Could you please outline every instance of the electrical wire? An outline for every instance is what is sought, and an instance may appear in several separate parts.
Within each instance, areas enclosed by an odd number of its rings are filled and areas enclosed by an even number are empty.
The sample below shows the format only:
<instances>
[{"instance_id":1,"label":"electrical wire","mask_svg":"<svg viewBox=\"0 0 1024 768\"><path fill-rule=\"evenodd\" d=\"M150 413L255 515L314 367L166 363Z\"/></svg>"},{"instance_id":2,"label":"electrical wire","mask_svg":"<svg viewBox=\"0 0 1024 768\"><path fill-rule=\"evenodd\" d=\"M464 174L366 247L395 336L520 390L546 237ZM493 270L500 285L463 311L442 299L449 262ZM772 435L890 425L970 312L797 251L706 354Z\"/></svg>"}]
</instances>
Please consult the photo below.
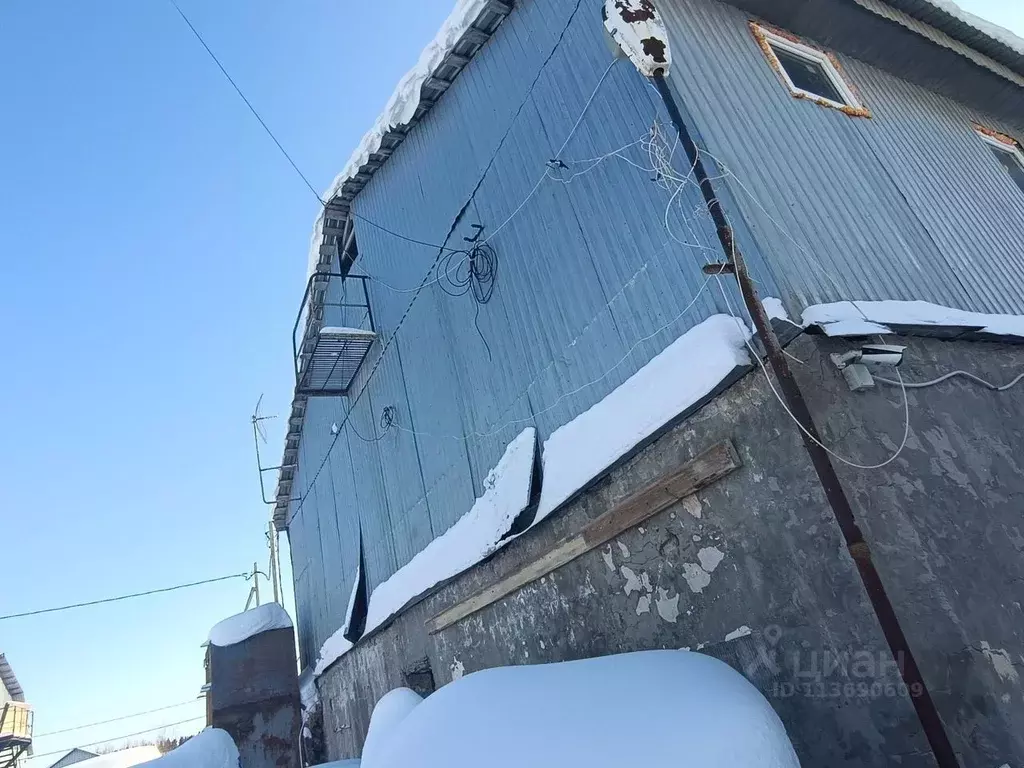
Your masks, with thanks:
<instances>
[{"instance_id":1,"label":"electrical wire","mask_svg":"<svg viewBox=\"0 0 1024 768\"><path fill-rule=\"evenodd\" d=\"M326 206L324 201L264 120L260 115L199 32L175 0L168 0L220 70L224 76L277 147L317 200L321 206Z\"/></svg>"},{"instance_id":2,"label":"electrical wire","mask_svg":"<svg viewBox=\"0 0 1024 768\"><path fill-rule=\"evenodd\" d=\"M827 446L814 436L793 413L773 383L771 376L760 355L749 341L749 331L746 325L737 315L719 279L716 275L722 295L730 310L731 315L744 332L745 344L754 360L759 365L774 396L787 414L808 439L841 463L851 467L863 470L875 470L883 468L897 459L902 453L908 443L910 431L910 419L909 396L903 385L903 399L905 420L903 437L898 449L887 459L874 465L865 465L848 459ZM902 385L902 377L897 368L898 384Z\"/></svg>"},{"instance_id":3,"label":"electrical wire","mask_svg":"<svg viewBox=\"0 0 1024 768\"><path fill-rule=\"evenodd\" d=\"M955 377L960 376L967 378L991 390L1000 392L1009 390L1024 378L1024 373L1020 374L1009 383L1001 386L992 383L972 373L961 370L955 370L932 380L923 382L911 382L895 381L875 375L874 380L890 385L900 385L908 389L920 389L933 386Z\"/></svg>"},{"instance_id":4,"label":"electrical wire","mask_svg":"<svg viewBox=\"0 0 1024 768\"><path fill-rule=\"evenodd\" d=\"M113 597L50 608L28 611L0 616L0 621L62 611L108 603L157 594L170 592L187 588L239 578L245 578L252 575L248 573L235 574L157 589Z\"/></svg>"},{"instance_id":5,"label":"electrical wire","mask_svg":"<svg viewBox=\"0 0 1024 768\"><path fill-rule=\"evenodd\" d=\"M72 746L39 754L33 754L30 759L34 759L44 757L65 753L77 748L93 747L142 735L167 728L171 728L200 720L206 720L206 714L171 723L161 725L135 732L121 735L114 737L84 744L76 744Z\"/></svg>"},{"instance_id":6,"label":"electrical wire","mask_svg":"<svg viewBox=\"0 0 1024 768\"><path fill-rule=\"evenodd\" d=\"M252 114L305 185L315 197L321 208L326 209L327 202L323 199L266 122L256 109L187 15L175 0L167 0L171 4ZM350 210L350 215L373 227L385 232L398 239L431 248L453 250L443 245L439 245L404 235Z\"/></svg>"},{"instance_id":7,"label":"electrical wire","mask_svg":"<svg viewBox=\"0 0 1024 768\"><path fill-rule=\"evenodd\" d=\"M877 464L867 465L850 460L825 445L810 432L792 412L788 405L778 391L760 355L750 342L750 332L744 321L740 319L724 288L720 275L714 275L724 302L734 320L740 327L745 344L754 360L760 367L773 394L788 415L807 438L834 458L844 464L861 470L874 470L882 468L896 460L902 453L909 439L910 429L909 397L905 387L903 388L905 421L903 438L897 450L886 460ZM681 177L671 164L674 148L666 153L664 142L651 153L652 163L658 171L658 178L664 179L667 184L679 183L685 187L696 165L696 159L687 174ZM673 201L682 189L681 186L674 190L666 210L665 223L668 234L678 241L669 224L669 214ZM732 261L736 261L735 243L733 243L733 251L730 257ZM902 377L897 369L898 383L902 384ZM656 143L656 137L652 136L652 143ZM701 151L698 147L698 158Z\"/></svg>"},{"instance_id":8,"label":"electrical wire","mask_svg":"<svg viewBox=\"0 0 1024 768\"><path fill-rule=\"evenodd\" d=\"M132 718L155 713L192 704L202 703L202 699L195 698L190 700L153 709L134 713L109 719L43 733L34 734L34 739L42 738L89 728L121 721Z\"/></svg>"}]
</instances>

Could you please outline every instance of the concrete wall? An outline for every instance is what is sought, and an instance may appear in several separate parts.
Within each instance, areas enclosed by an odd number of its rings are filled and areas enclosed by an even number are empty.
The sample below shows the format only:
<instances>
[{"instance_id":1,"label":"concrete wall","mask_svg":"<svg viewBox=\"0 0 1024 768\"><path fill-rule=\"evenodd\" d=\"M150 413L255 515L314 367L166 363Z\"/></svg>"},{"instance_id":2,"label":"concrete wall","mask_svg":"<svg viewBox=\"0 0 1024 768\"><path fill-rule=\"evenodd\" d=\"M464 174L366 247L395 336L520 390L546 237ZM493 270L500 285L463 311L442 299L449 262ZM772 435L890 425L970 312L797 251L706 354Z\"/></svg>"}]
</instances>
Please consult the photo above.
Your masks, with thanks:
<instances>
[{"instance_id":1,"label":"concrete wall","mask_svg":"<svg viewBox=\"0 0 1024 768\"><path fill-rule=\"evenodd\" d=\"M654 648L699 648L732 664L754 682L777 708L805 766L933 765L917 719L795 428L758 373L749 376L607 476L598 486L482 564L422 601L344 656L319 679L330 758L358 755L374 701L428 663L437 686L471 671L496 665L538 663ZM1024 564L1024 475L1017 464L1024 450L1017 428L1024 420L1024 388L996 394L958 378L930 388L910 391L911 436L899 457L882 471L841 469L841 475L909 639L964 766L993 766L1024 761L1024 703L1018 675L1024 663ZM732 440L744 462L740 470L599 549L435 636L426 634L424 621L538 554L650 480L725 437ZM903 434L903 406L899 388L852 394L827 361L827 354L851 343L802 337L789 350L805 364L794 365L828 445L863 464L878 463L897 449ZM909 380L926 380L958 367L1004 382L1024 366L1024 347L913 338L902 373ZM624 738L671 738L671 734L624 734Z\"/></svg>"}]
</instances>

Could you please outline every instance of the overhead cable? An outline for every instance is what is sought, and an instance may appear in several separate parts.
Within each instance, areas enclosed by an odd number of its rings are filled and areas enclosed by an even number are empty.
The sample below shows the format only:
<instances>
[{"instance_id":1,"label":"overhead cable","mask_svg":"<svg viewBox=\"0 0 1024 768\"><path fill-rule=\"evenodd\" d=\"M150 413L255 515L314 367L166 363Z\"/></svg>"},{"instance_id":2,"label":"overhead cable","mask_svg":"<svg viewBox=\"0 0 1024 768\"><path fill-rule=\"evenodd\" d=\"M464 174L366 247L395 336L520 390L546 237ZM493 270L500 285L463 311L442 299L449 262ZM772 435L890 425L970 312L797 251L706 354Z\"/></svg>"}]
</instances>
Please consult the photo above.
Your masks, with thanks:
<instances>
[{"instance_id":1,"label":"overhead cable","mask_svg":"<svg viewBox=\"0 0 1024 768\"><path fill-rule=\"evenodd\" d=\"M250 573L239 573L162 588L90 601L22 612L0 616L0 621L68 610L77 608L86 607L174 591L233 579L251 577Z\"/></svg>"},{"instance_id":2,"label":"overhead cable","mask_svg":"<svg viewBox=\"0 0 1024 768\"><path fill-rule=\"evenodd\" d=\"M40 753L33 754L30 759L32 759L66 753L77 748L93 747L157 731L182 725L200 720L206 720L206 714L172 723L164 724L131 733L121 735L84 744L78 744L60 749L39 754Z\"/></svg>"},{"instance_id":3,"label":"overhead cable","mask_svg":"<svg viewBox=\"0 0 1024 768\"><path fill-rule=\"evenodd\" d=\"M121 721L132 718L176 708L188 705L192 705L202 703L201 699L195 698L190 700L148 710L124 715L106 720L99 721L48 732L34 734L34 739L42 738L89 728Z\"/></svg>"}]
</instances>

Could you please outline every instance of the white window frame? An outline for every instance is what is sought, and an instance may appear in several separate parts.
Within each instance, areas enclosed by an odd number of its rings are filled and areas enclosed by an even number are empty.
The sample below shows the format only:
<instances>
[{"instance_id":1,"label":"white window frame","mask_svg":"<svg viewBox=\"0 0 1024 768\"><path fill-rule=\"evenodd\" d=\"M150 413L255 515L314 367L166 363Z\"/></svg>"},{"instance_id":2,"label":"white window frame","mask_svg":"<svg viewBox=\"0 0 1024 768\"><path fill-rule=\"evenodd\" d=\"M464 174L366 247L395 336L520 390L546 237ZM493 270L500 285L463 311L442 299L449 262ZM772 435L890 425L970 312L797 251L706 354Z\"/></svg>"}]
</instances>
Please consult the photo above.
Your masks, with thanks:
<instances>
[{"instance_id":1,"label":"white window frame","mask_svg":"<svg viewBox=\"0 0 1024 768\"><path fill-rule=\"evenodd\" d=\"M861 110L866 109L853 91L826 52L786 38L758 24L756 29L763 37L771 54L772 62L791 93L818 102L823 102L837 109L850 108ZM776 47L821 66L829 80L843 98L845 103L836 102L819 94L799 88L793 83L785 68L774 52Z\"/></svg>"},{"instance_id":2,"label":"white window frame","mask_svg":"<svg viewBox=\"0 0 1024 768\"><path fill-rule=\"evenodd\" d=\"M977 135L987 144L1001 151L1011 155L1021 167L1024 172L1024 152L1016 141L1012 144L990 135L982 130L976 130Z\"/></svg>"}]
</instances>

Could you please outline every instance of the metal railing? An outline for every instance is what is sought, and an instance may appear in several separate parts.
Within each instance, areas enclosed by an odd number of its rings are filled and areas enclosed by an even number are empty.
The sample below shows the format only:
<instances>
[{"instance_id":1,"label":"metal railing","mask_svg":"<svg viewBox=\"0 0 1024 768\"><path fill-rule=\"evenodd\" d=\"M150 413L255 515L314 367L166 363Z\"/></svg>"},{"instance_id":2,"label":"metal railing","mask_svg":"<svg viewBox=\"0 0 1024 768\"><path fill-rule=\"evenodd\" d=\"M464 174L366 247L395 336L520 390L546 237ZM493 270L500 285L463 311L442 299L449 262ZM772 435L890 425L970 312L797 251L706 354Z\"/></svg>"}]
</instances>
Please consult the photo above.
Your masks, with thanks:
<instances>
[{"instance_id":1,"label":"metal railing","mask_svg":"<svg viewBox=\"0 0 1024 768\"><path fill-rule=\"evenodd\" d=\"M309 278L300 308L295 321L292 334L294 367L297 387L301 385L302 378L321 329L327 327L342 327L376 332L367 283L370 278L360 275L344 275L332 273L315 273Z\"/></svg>"},{"instance_id":2,"label":"metal railing","mask_svg":"<svg viewBox=\"0 0 1024 768\"><path fill-rule=\"evenodd\" d=\"M31 706L22 702L12 701L5 703L0 714L0 746L14 742L30 742L32 738L33 712Z\"/></svg>"}]
</instances>

